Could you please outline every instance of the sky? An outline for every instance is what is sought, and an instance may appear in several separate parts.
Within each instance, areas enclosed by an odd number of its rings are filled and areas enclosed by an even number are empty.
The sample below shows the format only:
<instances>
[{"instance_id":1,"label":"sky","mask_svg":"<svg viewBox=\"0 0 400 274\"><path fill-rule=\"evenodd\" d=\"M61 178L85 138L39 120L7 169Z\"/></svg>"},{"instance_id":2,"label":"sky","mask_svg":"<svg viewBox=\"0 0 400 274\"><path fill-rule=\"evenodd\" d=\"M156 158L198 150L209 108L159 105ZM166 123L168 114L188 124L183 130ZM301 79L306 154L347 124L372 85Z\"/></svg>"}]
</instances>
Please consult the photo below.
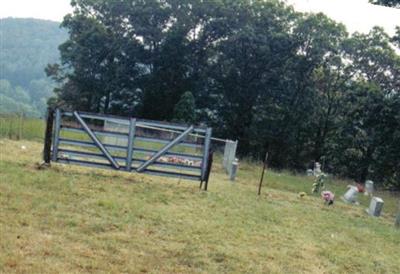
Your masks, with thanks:
<instances>
[{"instance_id":1,"label":"sky","mask_svg":"<svg viewBox=\"0 0 400 274\"><path fill-rule=\"evenodd\" d=\"M368 0L286 0L287 3L293 4L296 10L304 12L322 12L337 21L345 24L350 32L358 31L361 32L368 32L373 26L378 25L383 27L390 35L394 34L396 25L400 25L400 9L396 9L392 8L373 5L368 3ZM64 15L72 11L70 4L70 0L0 0L0 18L9 17L36 18L57 21L61 21Z\"/></svg>"}]
</instances>

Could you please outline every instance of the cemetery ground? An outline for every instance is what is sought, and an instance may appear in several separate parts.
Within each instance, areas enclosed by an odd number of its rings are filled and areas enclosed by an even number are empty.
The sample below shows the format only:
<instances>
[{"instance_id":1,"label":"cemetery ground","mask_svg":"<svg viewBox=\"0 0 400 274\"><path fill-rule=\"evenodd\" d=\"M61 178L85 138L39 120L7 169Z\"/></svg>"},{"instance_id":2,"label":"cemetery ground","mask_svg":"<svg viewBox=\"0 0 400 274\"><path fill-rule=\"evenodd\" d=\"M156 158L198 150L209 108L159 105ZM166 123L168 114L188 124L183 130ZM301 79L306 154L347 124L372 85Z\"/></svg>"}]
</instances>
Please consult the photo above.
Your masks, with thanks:
<instances>
[{"instance_id":1,"label":"cemetery ground","mask_svg":"<svg viewBox=\"0 0 400 274\"><path fill-rule=\"evenodd\" d=\"M347 205L340 201L329 207L324 205L320 197L309 195L303 198L298 197L298 191L311 192L312 178L268 171L261 196L257 197L257 186L261 168L260 164L242 162L236 183L232 184L222 170L219 158L215 161L208 192L198 190L198 182L135 174L52 164L50 168L38 171L37 164L41 158L42 143L35 141L0 139L0 272L7 273L245 273L400 273L400 231L393 227L396 208L396 198L387 193L381 193L385 202L382 218L369 217L365 212L369 199L363 198L360 206ZM346 182L332 181L326 185L339 196L344 193Z\"/></svg>"}]
</instances>

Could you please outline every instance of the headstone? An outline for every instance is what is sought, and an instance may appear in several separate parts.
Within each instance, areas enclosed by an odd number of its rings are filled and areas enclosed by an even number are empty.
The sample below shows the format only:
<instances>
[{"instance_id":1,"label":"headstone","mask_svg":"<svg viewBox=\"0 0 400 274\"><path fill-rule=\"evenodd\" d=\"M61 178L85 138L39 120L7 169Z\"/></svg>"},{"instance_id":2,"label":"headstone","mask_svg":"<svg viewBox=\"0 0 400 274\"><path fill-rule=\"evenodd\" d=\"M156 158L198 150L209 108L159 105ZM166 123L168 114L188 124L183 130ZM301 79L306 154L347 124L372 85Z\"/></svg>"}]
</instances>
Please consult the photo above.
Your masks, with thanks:
<instances>
[{"instance_id":1,"label":"headstone","mask_svg":"<svg viewBox=\"0 0 400 274\"><path fill-rule=\"evenodd\" d=\"M235 159L232 163L232 167L230 171L230 180L233 181L235 180L238 167L238 160L236 157Z\"/></svg>"},{"instance_id":2,"label":"headstone","mask_svg":"<svg viewBox=\"0 0 400 274\"><path fill-rule=\"evenodd\" d=\"M236 155L237 145L238 145L238 141L236 141L226 140L225 145L223 161L223 166L225 169L227 174L231 175L232 164L235 159Z\"/></svg>"},{"instance_id":3,"label":"headstone","mask_svg":"<svg viewBox=\"0 0 400 274\"><path fill-rule=\"evenodd\" d=\"M313 176L314 174L313 170L311 169L307 169L306 174L307 172L307 176Z\"/></svg>"},{"instance_id":4,"label":"headstone","mask_svg":"<svg viewBox=\"0 0 400 274\"><path fill-rule=\"evenodd\" d=\"M356 203L357 201L358 188L354 186L350 186L346 193L344 194L343 198L345 202L352 203Z\"/></svg>"},{"instance_id":5,"label":"headstone","mask_svg":"<svg viewBox=\"0 0 400 274\"><path fill-rule=\"evenodd\" d=\"M367 180L365 183L365 185L366 193L371 194L373 194L374 190L374 182L370 180Z\"/></svg>"},{"instance_id":6,"label":"headstone","mask_svg":"<svg viewBox=\"0 0 400 274\"><path fill-rule=\"evenodd\" d=\"M381 213L383 206L384 203L382 199L378 197L372 197L369 208L367 210L368 214L372 216L379 217Z\"/></svg>"},{"instance_id":7,"label":"headstone","mask_svg":"<svg viewBox=\"0 0 400 274\"><path fill-rule=\"evenodd\" d=\"M316 162L314 166L314 176L318 176L322 173L321 168L321 164L318 162Z\"/></svg>"}]
</instances>

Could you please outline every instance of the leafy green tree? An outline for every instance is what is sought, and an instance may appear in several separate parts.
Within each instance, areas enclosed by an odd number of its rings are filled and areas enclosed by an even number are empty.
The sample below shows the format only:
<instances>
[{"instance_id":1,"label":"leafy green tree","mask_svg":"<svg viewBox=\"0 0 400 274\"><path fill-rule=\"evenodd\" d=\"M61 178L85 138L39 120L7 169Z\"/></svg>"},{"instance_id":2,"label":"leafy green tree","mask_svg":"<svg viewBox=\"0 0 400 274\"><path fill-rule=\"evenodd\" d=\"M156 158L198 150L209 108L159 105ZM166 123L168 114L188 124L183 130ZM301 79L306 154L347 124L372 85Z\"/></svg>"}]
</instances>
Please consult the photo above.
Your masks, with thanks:
<instances>
[{"instance_id":1,"label":"leafy green tree","mask_svg":"<svg viewBox=\"0 0 400 274\"><path fill-rule=\"evenodd\" d=\"M392 160L400 155L395 143L399 141L399 122L397 118L400 114L399 102L400 66L400 58L391 46L389 37L379 28L375 28L368 34L354 34L345 44L346 58L352 60L351 66L353 82L347 91L342 116L342 121L338 130L339 138L333 140L336 150L332 149L331 161L336 163L337 171L348 176L352 175L360 181L364 181L367 177L381 181L386 181L394 186L399 184L394 182L398 179L398 161Z\"/></svg>"},{"instance_id":2,"label":"leafy green tree","mask_svg":"<svg viewBox=\"0 0 400 274\"><path fill-rule=\"evenodd\" d=\"M369 0L369 2L377 5L381 5L391 7L400 8L400 0Z\"/></svg>"},{"instance_id":3,"label":"leafy green tree","mask_svg":"<svg viewBox=\"0 0 400 274\"><path fill-rule=\"evenodd\" d=\"M195 99L193 95L190 91L186 91L181 97L177 104L175 105L174 110L173 120L178 122L182 122L192 124L196 121L196 112Z\"/></svg>"},{"instance_id":4,"label":"leafy green tree","mask_svg":"<svg viewBox=\"0 0 400 274\"><path fill-rule=\"evenodd\" d=\"M279 1L243 0L211 1L147 0L116 1L96 0L74 0L74 12L66 17L61 25L69 31L69 39L60 46L61 62L47 66L46 72L57 84L55 91L57 96L50 104L61 104L66 108L134 116L152 119L207 123L215 128L214 134L239 140L239 154L261 158L268 149L272 167L304 170L310 161L322 161L329 172L362 180L367 177L398 188L398 165L396 160L400 155L396 145L398 141L398 88L400 84L399 54L392 48L398 41L398 33L390 38L381 28L375 28L368 34L356 33L349 37L344 27L322 14L301 14Z\"/></svg>"}]
</instances>

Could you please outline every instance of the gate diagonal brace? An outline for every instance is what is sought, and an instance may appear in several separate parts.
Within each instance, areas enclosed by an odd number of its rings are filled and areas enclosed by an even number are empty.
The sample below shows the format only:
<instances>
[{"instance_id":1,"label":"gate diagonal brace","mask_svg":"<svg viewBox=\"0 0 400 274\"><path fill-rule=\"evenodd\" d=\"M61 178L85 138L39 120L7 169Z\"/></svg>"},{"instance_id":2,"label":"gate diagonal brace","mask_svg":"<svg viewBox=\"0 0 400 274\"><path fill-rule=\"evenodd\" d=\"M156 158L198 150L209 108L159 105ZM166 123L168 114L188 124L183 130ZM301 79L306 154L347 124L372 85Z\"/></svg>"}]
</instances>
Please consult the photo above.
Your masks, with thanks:
<instances>
[{"instance_id":1,"label":"gate diagonal brace","mask_svg":"<svg viewBox=\"0 0 400 274\"><path fill-rule=\"evenodd\" d=\"M77 111L74 111L73 114L74 116L78 121L84 129L95 144L101 151L107 159L115 169L120 169L120 167L118 164L108 151L103 145L93 132L88 126L85 121L81 118Z\"/></svg>"},{"instance_id":2,"label":"gate diagonal brace","mask_svg":"<svg viewBox=\"0 0 400 274\"><path fill-rule=\"evenodd\" d=\"M181 141L189 134L193 131L194 127L192 126L191 126L188 128L183 132L180 135L165 146L159 151L155 154L148 160L142 164L142 165L137 168L137 172L141 172L154 162L160 157L164 154L170 149Z\"/></svg>"}]
</instances>

